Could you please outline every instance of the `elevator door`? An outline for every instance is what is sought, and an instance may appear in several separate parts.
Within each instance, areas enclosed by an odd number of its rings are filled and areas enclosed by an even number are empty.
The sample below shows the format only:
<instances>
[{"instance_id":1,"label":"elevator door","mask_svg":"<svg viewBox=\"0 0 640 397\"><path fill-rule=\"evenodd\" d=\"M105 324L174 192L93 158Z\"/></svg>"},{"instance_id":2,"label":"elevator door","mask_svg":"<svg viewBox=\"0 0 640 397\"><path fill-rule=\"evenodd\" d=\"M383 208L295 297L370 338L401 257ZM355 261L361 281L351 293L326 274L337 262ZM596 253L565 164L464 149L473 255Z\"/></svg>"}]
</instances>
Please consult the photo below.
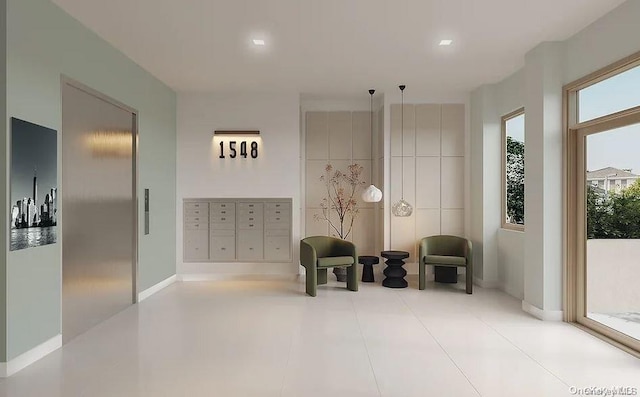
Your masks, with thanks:
<instances>
[{"instance_id":1,"label":"elevator door","mask_svg":"<svg viewBox=\"0 0 640 397\"><path fill-rule=\"evenodd\" d=\"M126 308L134 303L136 254L135 213L135 113L88 89L74 83L64 82L62 87L63 113L62 156L62 249L63 275L62 298L62 331L64 343Z\"/></svg>"}]
</instances>

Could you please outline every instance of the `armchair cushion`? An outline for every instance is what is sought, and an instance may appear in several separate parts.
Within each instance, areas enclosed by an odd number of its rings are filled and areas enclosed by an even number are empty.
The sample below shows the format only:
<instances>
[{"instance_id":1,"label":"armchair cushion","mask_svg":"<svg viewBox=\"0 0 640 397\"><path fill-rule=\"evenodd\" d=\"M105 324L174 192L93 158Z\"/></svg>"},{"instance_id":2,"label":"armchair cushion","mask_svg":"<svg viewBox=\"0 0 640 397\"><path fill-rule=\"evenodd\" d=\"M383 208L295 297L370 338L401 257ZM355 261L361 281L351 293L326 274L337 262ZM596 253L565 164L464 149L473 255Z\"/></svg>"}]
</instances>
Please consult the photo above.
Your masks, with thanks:
<instances>
[{"instance_id":1,"label":"armchair cushion","mask_svg":"<svg viewBox=\"0 0 640 397\"><path fill-rule=\"evenodd\" d=\"M354 258L351 256L336 256L334 257L324 257L318 258L318 267L327 267L348 266L354 264Z\"/></svg>"},{"instance_id":2,"label":"armchair cushion","mask_svg":"<svg viewBox=\"0 0 640 397\"><path fill-rule=\"evenodd\" d=\"M439 265L460 266L466 266L466 258L458 256L438 255L425 255L423 259L425 264L430 265Z\"/></svg>"}]
</instances>

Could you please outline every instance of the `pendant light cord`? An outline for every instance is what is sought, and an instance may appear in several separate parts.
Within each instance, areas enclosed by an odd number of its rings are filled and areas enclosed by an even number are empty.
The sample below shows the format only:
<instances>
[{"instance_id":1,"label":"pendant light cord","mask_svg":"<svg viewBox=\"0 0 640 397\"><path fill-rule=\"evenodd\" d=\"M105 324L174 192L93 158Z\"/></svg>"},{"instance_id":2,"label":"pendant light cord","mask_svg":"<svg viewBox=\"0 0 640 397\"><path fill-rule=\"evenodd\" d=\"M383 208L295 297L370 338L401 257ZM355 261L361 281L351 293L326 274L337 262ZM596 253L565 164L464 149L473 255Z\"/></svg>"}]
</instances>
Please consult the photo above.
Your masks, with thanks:
<instances>
[{"instance_id":1,"label":"pendant light cord","mask_svg":"<svg viewBox=\"0 0 640 397\"><path fill-rule=\"evenodd\" d=\"M373 179L374 155L374 148L373 120L373 102L372 102L375 91L374 89L370 89L369 91L370 95L370 120L371 148L371 155L370 178L370 184L373 185Z\"/></svg>"},{"instance_id":2,"label":"pendant light cord","mask_svg":"<svg viewBox=\"0 0 640 397\"><path fill-rule=\"evenodd\" d=\"M401 200L405 201L404 200L404 92L405 86L401 84L399 87L401 91L402 102L401 103L401 163Z\"/></svg>"}]
</instances>

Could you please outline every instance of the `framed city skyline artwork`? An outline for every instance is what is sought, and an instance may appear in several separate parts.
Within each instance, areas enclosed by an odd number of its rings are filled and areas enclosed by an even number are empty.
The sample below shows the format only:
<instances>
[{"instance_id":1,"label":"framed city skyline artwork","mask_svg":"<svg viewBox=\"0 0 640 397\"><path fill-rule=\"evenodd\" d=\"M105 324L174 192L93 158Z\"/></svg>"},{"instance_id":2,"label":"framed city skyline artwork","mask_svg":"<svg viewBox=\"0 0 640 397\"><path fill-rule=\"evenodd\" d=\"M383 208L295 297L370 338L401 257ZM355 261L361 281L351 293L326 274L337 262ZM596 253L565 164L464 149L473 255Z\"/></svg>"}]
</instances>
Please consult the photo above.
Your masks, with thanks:
<instances>
[{"instance_id":1,"label":"framed city skyline artwork","mask_svg":"<svg viewBox=\"0 0 640 397\"><path fill-rule=\"evenodd\" d=\"M11 139L10 198L9 208L10 214L10 251L18 250L51 244L57 241L58 196L57 189L57 131L16 118L11 118Z\"/></svg>"}]
</instances>

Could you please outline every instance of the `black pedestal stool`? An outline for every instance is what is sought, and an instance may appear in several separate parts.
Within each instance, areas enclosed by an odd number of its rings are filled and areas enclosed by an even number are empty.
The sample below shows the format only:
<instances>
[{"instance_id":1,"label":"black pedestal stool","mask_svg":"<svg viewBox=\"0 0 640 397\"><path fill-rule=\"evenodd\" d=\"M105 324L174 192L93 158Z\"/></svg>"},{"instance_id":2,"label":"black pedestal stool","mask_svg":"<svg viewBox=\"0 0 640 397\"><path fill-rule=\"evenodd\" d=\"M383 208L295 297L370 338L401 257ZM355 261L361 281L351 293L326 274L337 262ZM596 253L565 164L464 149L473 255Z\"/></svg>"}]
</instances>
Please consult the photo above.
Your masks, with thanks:
<instances>
[{"instance_id":1,"label":"black pedestal stool","mask_svg":"<svg viewBox=\"0 0 640 397\"><path fill-rule=\"evenodd\" d=\"M373 265L380 263L379 262L379 257L373 256L358 256L358 263L363 264L362 278L361 281L364 282L375 282L373 270Z\"/></svg>"}]
</instances>

